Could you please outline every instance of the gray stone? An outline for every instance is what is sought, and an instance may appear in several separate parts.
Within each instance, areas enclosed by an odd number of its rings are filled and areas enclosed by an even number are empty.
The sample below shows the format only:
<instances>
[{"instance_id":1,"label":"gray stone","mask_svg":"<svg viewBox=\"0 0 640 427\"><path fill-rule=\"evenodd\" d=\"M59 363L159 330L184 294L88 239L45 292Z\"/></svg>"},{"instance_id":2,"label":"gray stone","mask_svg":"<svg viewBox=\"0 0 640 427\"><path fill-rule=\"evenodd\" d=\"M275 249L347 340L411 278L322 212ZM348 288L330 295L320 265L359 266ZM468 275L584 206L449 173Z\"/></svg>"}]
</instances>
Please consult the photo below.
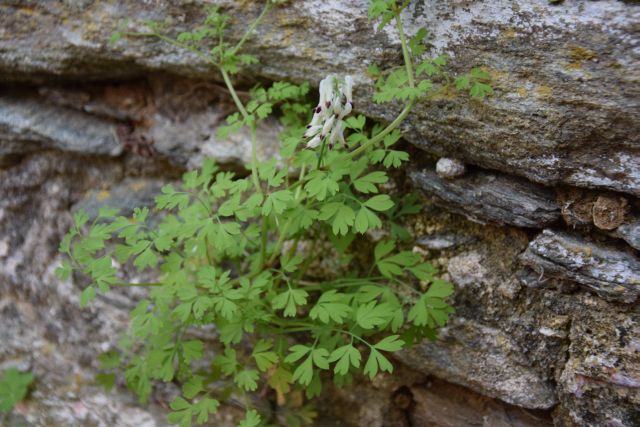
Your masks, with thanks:
<instances>
[{"instance_id":1,"label":"gray stone","mask_svg":"<svg viewBox=\"0 0 640 427\"><path fill-rule=\"evenodd\" d=\"M553 425L549 414L541 411L535 413L482 396L462 387L453 385L436 379L432 379L423 386L415 386L410 389L414 403L410 414L411 426L464 427L540 427Z\"/></svg>"},{"instance_id":2,"label":"gray stone","mask_svg":"<svg viewBox=\"0 0 640 427\"><path fill-rule=\"evenodd\" d=\"M611 0L594 2L566 1L556 5L546 0L525 1L455 2L420 0L412 2L403 14L408 35L424 25L431 33L434 53L451 54L456 72L486 66L497 94L486 102L471 101L465 96L442 97L419 105L405 127L405 136L416 145L439 156L454 156L468 163L519 175L544 184L565 183L583 187L604 188L640 195L640 163L638 115L638 34L634 27L640 19L640 8L636 4ZM196 56L163 43L142 39L127 39L112 47L106 43L121 19L139 20L172 18L177 31L193 28L201 21L201 3L160 1L141 4L135 0L117 3L87 2L84 8L69 2L30 1L28 10L18 3L4 5L0 14L0 75L11 81L37 81L45 76L69 79L133 76L144 70L163 70L193 76L214 76L214 69ZM367 21L367 1L338 0L328 3L323 0L312 0L287 3L274 9L245 47L260 57L262 63L246 70L254 75L317 82L329 72L351 73L357 82L355 105L369 116L388 121L393 115L387 106L376 106L370 101L371 83L364 73L367 64L378 63L384 68L398 65L399 39L393 28L374 34L374 24ZM258 14L261 3L218 1L232 17L228 38L237 39L246 27L246 23Z\"/></svg>"},{"instance_id":3,"label":"gray stone","mask_svg":"<svg viewBox=\"0 0 640 427\"><path fill-rule=\"evenodd\" d=\"M439 177L446 179L450 179L459 177L465 174L466 170L464 163L456 159L452 159L443 157L438 160L436 164L436 172Z\"/></svg>"},{"instance_id":4,"label":"gray stone","mask_svg":"<svg viewBox=\"0 0 640 427\"><path fill-rule=\"evenodd\" d=\"M26 98L22 99L3 96L0 100L0 157L12 154L22 154L41 148L56 148L68 151L116 156L121 153L122 147L118 140L112 123L95 117L72 110L42 103L34 99Z\"/></svg>"},{"instance_id":5,"label":"gray stone","mask_svg":"<svg viewBox=\"0 0 640 427\"><path fill-rule=\"evenodd\" d=\"M88 213L91 220L97 216L100 207L107 206L120 209L119 215L128 216L133 212L134 208L151 207L155 206L155 196L160 193L162 186L166 184L165 180L140 178L128 178L108 189L93 189L89 191L85 197L73 206L72 213L81 209Z\"/></svg>"},{"instance_id":6,"label":"gray stone","mask_svg":"<svg viewBox=\"0 0 640 427\"><path fill-rule=\"evenodd\" d=\"M448 232L437 232L418 238L416 241L417 244L425 248L435 250L441 250L454 248L468 243L474 239L471 237L463 234Z\"/></svg>"},{"instance_id":7,"label":"gray stone","mask_svg":"<svg viewBox=\"0 0 640 427\"><path fill-rule=\"evenodd\" d=\"M450 180L443 180L434 171L426 169L413 169L408 173L415 186L428 195L433 196L436 203L456 212L478 221L513 225L522 227L541 228L553 223L560 218L559 207L555 201L553 194L549 189L524 180L497 173L492 173L480 171L470 172L463 177Z\"/></svg>"},{"instance_id":8,"label":"gray stone","mask_svg":"<svg viewBox=\"0 0 640 427\"><path fill-rule=\"evenodd\" d=\"M586 307L575 315L569 331L570 343L567 353L567 360L559 376L558 385L558 394L562 403L561 407L572 408L568 411L558 411L563 415L556 420L561 425L576 425L594 427L605 425L630 427L638 425L640 402L640 318L638 310L620 313L600 304L588 303Z\"/></svg>"},{"instance_id":9,"label":"gray stone","mask_svg":"<svg viewBox=\"0 0 640 427\"><path fill-rule=\"evenodd\" d=\"M519 351L518 346L505 332L471 320L460 319L452 325L441 330L439 340L435 342L424 342L400 353L398 357L402 362L419 371L469 388L484 395L493 397L518 406L541 409L552 408L557 402L552 384L542 379L536 371L529 366L517 363L510 355Z\"/></svg>"},{"instance_id":10,"label":"gray stone","mask_svg":"<svg viewBox=\"0 0 640 427\"><path fill-rule=\"evenodd\" d=\"M483 264L484 263L482 257L478 252L472 251L473 252L463 253L451 258L448 263L447 270L453 282L460 287L470 286L480 286L486 283L488 274L487 270Z\"/></svg>"},{"instance_id":11,"label":"gray stone","mask_svg":"<svg viewBox=\"0 0 640 427\"><path fill-rule=\"evenodd\" d=\"M620 237L626 241L630 245L635 249L640 250L640 221L637 221L625 224L624 224L617 228L616 235Z\"/></svg>"},{"instance_id":12,"label":"gray stone","mask_svg":"<svg viewBox=\"0 0 640 427\"><path fill-rule=\"evenodd\" d=\"M545 230L531 242L526 250L521 256L521 261L535 270L542 276L549 276L574 281L608 299L614 301L621 301L629 303L635 301L640 293L640 260L633 255L608 246L590 242L577 235L559 231Z\"/></svg>"}]
</instances>

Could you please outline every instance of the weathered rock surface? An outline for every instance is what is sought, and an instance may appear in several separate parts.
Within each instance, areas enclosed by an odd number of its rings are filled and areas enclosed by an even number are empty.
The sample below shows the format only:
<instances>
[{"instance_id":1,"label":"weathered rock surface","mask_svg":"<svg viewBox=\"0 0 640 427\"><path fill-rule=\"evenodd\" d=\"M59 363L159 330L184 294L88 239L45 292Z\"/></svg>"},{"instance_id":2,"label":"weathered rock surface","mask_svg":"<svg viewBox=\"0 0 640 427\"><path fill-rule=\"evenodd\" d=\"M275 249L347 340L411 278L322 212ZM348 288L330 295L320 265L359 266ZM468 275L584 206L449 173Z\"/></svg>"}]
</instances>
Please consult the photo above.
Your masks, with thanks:
<instances>
[{"instance_id":1,"label":"weathered rock surface","mask_svg":"<svg viewBox=\"0 0 640 427\"><path fill-rule=\"evenodd\" d=\"M640 157L638 112L639 38L636 26L640 18L640 7L632 2L606 1L593 2L565 1L555 5L545 0L511 2L507 0L468 3L415 0L403 15L410 35L423 25L430 30L435 51L455 55L455 66L459 71L483 64L491 72L497 95L484 103L470 101L464 96L421 104L405 128L407 137L418 146L441 156L452 155L466 162L515 174L546 184L563 183L592 188L605 188L640 195ZM208 75L212 69L194 55L164 44L140 40L127 40L113 47L106 44L120 19L160 19L172 16L178 29L191 28L201 20L201 5L197 2L182 3L163 1L146 4L128 1L116 5L100 2L64 3L33 1L28 4L12 3L0 6L0 73L5 79L37 81L48 76L64 78L112 78L135 75L145 70L166 70L186 75ZM274 10L246 47L260 57L262 63L250 71L268 77L318 81L329 72L352 73L360 84L356 104L360 110L378 118L391 118L389 111L370 103L370 84L364 74L367 64L395 65L399 54L398 37L393 29L376 34L366 16L367 1L334 1L309 0L289 3ZM243 2L219 1L234 18L229 33L235 39L262 5Z\"/></svg>"},{"instance_id":2,"label":"weathered rock surface","mask_svg":"<svg viewBox=\"0 0 640 427\"><path fill-rule=\"evenodd\" d=\"M122 147L116 136L115 129L112 123L87 114L83 114L73 110L42 103L35 99L23 99L2 96L0 100L0 158L13 154L23 154L47 147L56 148L67 151L116 156L122 152Z\"/></svg>"},{"instance_id":3,"label":"weathered rock surface","mask_svg":"<svg viewBox=\"0 0 640 427\"><path fill-rule=\"evenodd\" d=\"M465 427L473 427L477 426L490 427L536 427L551 426L552 422L548 413L527 411L519 407L503 404L472 392L467 389L434 379L430 379L428 383L420 387L411 387L410 392L415 403L410 417L413 426Z\"/></svg>"},{"instance_id":4,"label":"weathered rock surface","mask_svg":"<svg viewBox=\"0 0 640 427\"><path fill-rule=\"evenodd\" d=\"M522 262L535 270L542 276L552 276L574 281L594 291L606 299L630 303L635 301L640 293L640 260L631 254L609 247L590 242L577 235L564 232L549 230L545 230L533 240L521 257Z\"/></svg>"},{"instance_id":5,"label":"weathered rock surface","mask_svg":"<svg viewBox=\"0 0 640 427\"><path fill-rule=\"evenodd\" d=\"M438 377L470 388L482 394L497 398L509 403L527 408L538 409L547 409L553 407L557 402L552 384L541 379L537 372L525 363L514 363L511 354L520 352L516 344L503 331L474 322L461 320L441 331L440 337L442 341L434 343L428 342L422 343L398 356L407 365L422 372L432 374Z\"/></svg>"},{"instance_id":6,"label":"weathered rock surface","mask_svg":"<svg viewBox=\"0 0 640 427\"><path fill-rule=\"evenodd\" d=\"M422 190L425 194L434 196L437 203L442 205L448 209L478 221L499 224L507 224L523 227L542 228L556 221L560 216L560 212L552 191L546 188L530 182L501 174L478 171L468 173L464 176L454 179L441 179L435 171L428 169L413 169L408 174L416 187Z\"/></svg>"},{"instance_id":7,"label":"weathered rock surface","mask_svg":"<svg viewBox=\"0 0 640 427\"><path fill-rule=\"evenodd\" d=\"M428 178L430 198L445 209L425 201L425 211L410 223L414 236L425 236L415 249L443 268L455 286L456 320L436 342L423 343L401 357L422 374L397 364L396 373L331 394L317 426L336 425L335 416L350 425L376 426L445 425L545 425L551 416L557 426L636 426L640 404L639 313L637 306L607 301L636 298L638 284L618 282L622 270L635 281L637 254L631 248L602 246L560 230L531 241L532 230L471 223L450 212L458 212L480 221L530 228L561 227L558 207L548 189L514 177L520 176L555 188L564 222L586 234L609 234L640 250L640 229L635 222L640 206L639 86L639 6L633 2L566 0L557 6L546 0L471 2L414 0L403 16L410 35L423 25L430 30L435 53L451 53L454 72L483 64L492 77L496 95L481 103L453 93L418 106L402 129L407 140L438 157L459 158L472 172L449 181ZM163 426L166 407L176 389L158 390L150 406L141 406L122 388L109 395L92 385L97 368L94 356L112 345L126 325L126 312L144 292L133 290L113 292L83 311L77 306L81 283L59 282L52 273L60 261L56 246L71 222L70 210L82 207L93 212L104 202L128 210L135 205L152 203L154 189L208 156L239 170L251 155L246 133L221 141L215 131L233 108L223 87L213 80L213 70L193 55L151 40L129 39L111 47L105 43L120 19L173 19L176 33L201 21L203 2L31 1L0 4L0 270L0 370L11 365L33 370L37 380L30 398L13 413L8 425L122 425ZM365 12L367 0L303 1L276 7L246 47L261 58L261 65L245 69L240 90L265 77L317 82L329 72L350 73L356 78L356 108L373 119L390 120L394 109L371 103L371 83L364 71L371 62L386 68L399 64L399 42L394 29L375 34ZM219 1L232 16L229 38L236 40L261 7L260 2ZM269 121L261 131L260 157L269 159L276 152L279 124ZM518 256L524 252L535 269L524 273ZM231 424L234 410L213 421L214 426Z\"/></svg>"},{"instance_id":8,"label":"weathered rock surface","mask_svg":"<svg viewBox=\"0 0 640 427\"><path fill-rule=\"evenodd\" d=\"M162 186L166 184L165 180L158 179L138 178L126 178L121 182L107 189L103 189L99 190L95 189L89 191L82 200L73 206L72 211L83 210L93 219L97 216L100 207L107 206L120 209L119 215L128 216L133 213L133 210L138 207L153 207L155 204L155 196L161 193Z\"/></svg>"},{"instance_id":9,"label":"weathered rock surface","mask_svg":"<svg viewBox=\"0 0 640 427\"><path fill-rule=\"evenodd\" d=\"M616 234L622 238L630 245L635 249L640 250L640 221L635 221L630 223L624 224L617 228Z\"/></svg>"}]
</instances>

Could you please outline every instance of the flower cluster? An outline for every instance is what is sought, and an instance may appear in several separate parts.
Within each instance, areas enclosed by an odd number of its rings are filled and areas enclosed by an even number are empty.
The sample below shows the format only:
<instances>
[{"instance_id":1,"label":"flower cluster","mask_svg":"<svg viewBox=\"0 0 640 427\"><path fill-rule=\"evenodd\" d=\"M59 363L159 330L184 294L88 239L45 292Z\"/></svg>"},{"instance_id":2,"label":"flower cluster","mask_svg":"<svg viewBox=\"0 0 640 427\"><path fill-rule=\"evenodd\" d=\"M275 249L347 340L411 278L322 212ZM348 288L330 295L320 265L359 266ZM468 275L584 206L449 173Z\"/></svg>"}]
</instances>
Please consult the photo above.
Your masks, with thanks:
<instances>
[{"instance_id":1,"label":"flower cluster","mask_svg":"<svg viewBox=\"0 0 640 427\"><path fill-rule=\"evenodd\" d=\"M346 146L343 134L345 127L343 120L352 110L353 106L352 95L353 80L351 76L347 76L342 80L338 79L335 75L331 74L322 80L319 87L320 97L318 106L314 110L314 115L309 125L305 134L305 138L311 138L307 144L307 148L313 148L319 145L327 138L328 149L332 149L335 143L339 142Z\"/></svg>"}]
</instances>

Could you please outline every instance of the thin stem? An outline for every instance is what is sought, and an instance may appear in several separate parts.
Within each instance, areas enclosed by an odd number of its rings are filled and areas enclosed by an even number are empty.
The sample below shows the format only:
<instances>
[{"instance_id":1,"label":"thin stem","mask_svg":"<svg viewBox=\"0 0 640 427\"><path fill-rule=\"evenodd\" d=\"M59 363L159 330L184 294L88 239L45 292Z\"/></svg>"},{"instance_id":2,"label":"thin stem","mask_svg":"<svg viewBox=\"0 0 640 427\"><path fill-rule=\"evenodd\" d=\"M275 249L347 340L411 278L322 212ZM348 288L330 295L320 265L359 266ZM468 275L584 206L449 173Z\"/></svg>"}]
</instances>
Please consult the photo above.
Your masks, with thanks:
<instances>
[{"instance_id":1,"label":"thin stem","mask_svg":"<svg viewBox=\"0 0 640 427\"><path fill-rule=\"evenodd\" d=\"M388 125L385 129L363 144L359 147L350 153L349 152L349 157L352 158L360 154L366 150L370 147L382 141L386 135L387 135L397 128L404 120L408 115L415 104L415 100L411 100L405 107L395 119L392 123Z\"/></svg>"},{"instance_id":2,"label":"thin stem","mask_svg":"<svg viewBox=\"0 0 640 427\"><path fill-rule=\"evenodd\" d=\"M149 283L120 283L112 284L112 286L131 287L151 287L160 286L164 285L160 282L151 282Z\"/></svg>"},{"instance_id":3,"label":"thin stem","mask_svg":"<svg viewBox=\"0 0 640 427\"><path fill-rule=\"evenodd\" d=\"M373 348L373 346L368 342L362 338L357 335L352 333L353 332L337 329L333 329L331 330L335 332L344 333L349 335L353 338L352 339L354 338L362 342L368 346L368 347Z\"/></svg>"},{"instance_id":4,"label":"thin stem","mask_svg":"<svg viewBox=\"0 0 640 427\"><path fill-rule=\"evenodd\" d=\"M327 138L324 138L322 143L320 152L317 164L316 169L320 169L322 162L323 156L325 151Z\"/></svg>"},{"instance_id":5,"label":"thin stem","mask_svg":"<svg viewBox=\"0 0 640 427\"><path fill-rule=\"evenodd\" d=\"M231 54L235 54L244 44L248 39L257 26L264 17L270 8L271 4L270 0L267 0L266 4L259 16L254 20L241 39L231 51Z\"/></svg>"},{"instance_id":6,"label":"thin stem","mask_svg":"<svg viewBox=\"0 0 640 427\"><path fill-rule=\"evenodd\" d=\"M398 30L401 42L404 60L407 73L408 82L411 88L415 88L414 76L412 62L403 28L400 15L401 9L398 8L394 2L393 6L396 23L396 26Z\"/></svg>"},{"instance_id":7,"label":"thin stem","mask_svg":"<svg viewBox=\"0 0 640 427\"><path fill-rule=\"evenodd\" d=\"M266 258L267 245L268 235L268 230L267 217L263 216L262 218L261 237L260 261L260 266L264 266Z\"/></svg>"},{"instance_id":8,"label":"thin stem","mask_svg":"<svg viewBox=\"0 0 640 427\"><path fill-rule=\"evenodd\" d=\"M220 66L220 71L223 77L223 79L229 91L236 106L244 118L246 122L251 122L249 123L251 138L251 161L252 179L254 186L259 194L262 194L262 190L260 186L257 167L258 162L257 157L256 125L254 119L250 116L241 100L240 100L238 95L228 74L224 68Z\"/></svg>"},{"instance_id":9,"label":"thin stem","mask_svg":"<svg viewBox=\"0 0 640 427\"><path fill-rule=\"evenodd\" d=\"M349 154L349 158L353 158L366 150L370 147L384 139L384 137L397 128L408 115L416 102L413 98L405 107L391 124L390 124L381 132ZM400 37L402 47L403 55L409 86L413 89L415 86L414 75L412 61L403 27L400 14L402 8L398 8L397 4L393 2L393 8L397 27Z\"/></svg>"},{"instance_id":10,"label":"thin stem","mask_svg":"<svg viewBox=\"0 0 640 427\"><path fill-rule=\"evenodd\" d=\"M226 86L229 91L236 106L242 115L245 119L249 118L249 114L245 108L243 103L239 98L235 89L227 72L224 68L220 67L220 71Z\"/></svg>"},{"instance_id":11,"label":"thin stem","mask_svg":"<svg viewBox=\"0 0 640 427\"><path fill-rule=\"evenodd\" d=\"M286 237L288 230L294 218L290 217L284 226L276 244L273 252L267 263L269 265L275 261L282 246ZM295 201L298 201L301 193L302 186L299 186L296 190L294 198ZM305 166L302 166L299 181L300 183L303 179L305 174Z\"/></svg>"},{"instance_id":12,"label":"thin stem","mask_svg":"<svg viewBox=\"0 0 640 427\"><path fill-rule=\"evenodd\" d=\"M262 190L260 184L258 173L257 145L256 130L256 126L254 121L250 126L251 142L251 161L252 179L254 186L259 194L262 194Z\"/></svg>"}]
</instances>

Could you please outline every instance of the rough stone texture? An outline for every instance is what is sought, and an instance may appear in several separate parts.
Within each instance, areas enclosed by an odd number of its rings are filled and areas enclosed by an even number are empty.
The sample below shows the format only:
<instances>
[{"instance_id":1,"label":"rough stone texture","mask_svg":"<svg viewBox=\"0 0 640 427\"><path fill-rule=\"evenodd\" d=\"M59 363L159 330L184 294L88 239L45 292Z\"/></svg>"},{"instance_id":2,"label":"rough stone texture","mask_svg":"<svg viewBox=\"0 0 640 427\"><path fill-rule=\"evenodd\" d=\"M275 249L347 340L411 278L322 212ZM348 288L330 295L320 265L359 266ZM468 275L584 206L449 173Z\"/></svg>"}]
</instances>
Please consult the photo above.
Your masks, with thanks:
<instances>
[{"instance_id":1,"label":"rough stone texture","mask_svg":"<svg viewBox=\"0 0 640 427\"><path fill-rule=\"evenodd\" d=\"M537 372L525 362L513 361L512 354L521 351L505 332L476 322L461 319L440 332L441 342L435 343L425 342L399 356L400 360L418 370L435 374L442 379L466 386L476 391L518 406L535 409L547 409L555 406L556 400L552 384L541 379Z\"/></svg>"},{"instance_id":2,"label":"rough stone texture","mask_svg":"<svg viewBox=\"0 0 640 427\"><path fill-rule=\"evenodd\" d=\"M639 240L640 186L638 25L640 8L635 2L566 0L557 5L547 0L522 1L494 0L485 2L414 0L403 16L410 35L423 25L430 30L435 53L453 54L453 72L481 65L492 75L496 96L482 102L452 94L418 105L402 129L406 140L436 156L459 159L470 168L469 174L444 183L436 176L424 182L449 186L424 200L423 213L409 224L419 252L444 269L455 284L456 320L437 341L424 343L400 356L417 372L398 363L396 375L378 377L372 386L358 383L353 389L329 390L317 425L395 426L424 425L547 425L550 418L556 426L637 426L640 401L640 313L637 305L615 303L591 292L594 280L604 297L635 297L638 283L616 282L585 271L587 264L602 272L615 259L637 276ZM109 395L92 385L96 354L112 345L126 325L126 312L143 293L135 290L113 292L85 310L77 307L81 283L61 282L53 277L59 240L71 222L70 211L82 207L94 212L104 202L129 209L135 204L151 204L153 190L209 156L239 171L250 155L246 134L221 141L214 132L233 107L225 89L213 79L212 69L194 56L158 42L133 38L108 47L106 41L120 19L161 19L171 16L178 32L200 21L203 1L103 2L89 0L56 2L36 0L0 3L0 326L0 371L9 365L34 370L37 381L29 399L8 419L9 425L46 426L50 425L161 426L175 388L157 390L150 405L142 406L122 387ZM376 35L366 17L367 0L304 0L276 7L246 47L262 59L260 65L242 70L240 97L257 80L273 78L317 82L329 72L354 74L356 109L374 119L391 120L394 108L371 103L371 82L363 71L373 62L385 68L400 64L398 37L392 28ZM260 2L226 0L220 4L233 16L228 36L235 39L259 10ZM269 121L261 131L261 158L274 156L279 125ZM518 258L523 253L551 266L542 271L523 268ZM531 228L562 227L590 235L588 240L562 230L536 237ZM212 425L230 425L238 410L228 409ZM482 225L464 220L454 211L484 221L517 226ZM568 250L551 260L543 257L550 247ZM518 177L555 187L553 192ZM619 239L615 248L604 240L609 235ZM454 192L458 201L442 203ZM584 244L591 254L575 252Z\"/></svg>"},{"instance_id":3,"label":"rough stone texture","mask_svg":"<svg viewBox=\"0 0 640 427\"><path fill-rule=\"evenodd\" d=\"M428 249L437 250L450 249L469 242L471 239L470 237L462 234L450 233L436 233L438 232L420 237L416 241L417 244Z\"/></svg>"},{"instance_id":4,"label":"rough stone texture","mask_svg":"<svg viewBox=\"0 0 640 427\"><path fill-rule=\"evenodd\" d=\"M47 146L68 151L96 154L117 155L121 153L122 147L118 140L112 123L68 109L43 104L34 99L20 99L9 97L0 97L0 159L4 156L32 152Z\"/></svg>"},{"instance_id":5,"label":"rough stone texture","mask_svg":"<svg viewBox=\"0 0 640 427\"><path fill-rule=\"evenodd\" d=\"M408 173L415 186L422 190L425 194L434 196L436 201L452 211L460 213L478 221L514 225L522 227L542 228L556 221L560 217L559 208L551 191L543 187L524 180L520 180L506 175L480 171L472 172L456 179L441 179L436 172L429 169L414 169Z\"/></svg>"},{"instance_id":6,"label":"rough stone texture","mask_svg":"<svg viewBox=\"0 0 640 427\"><path fill-rule=\"evenodd\" d=\"M636 221L631 223L621 225L616 231L618 236L622 238L630 245L635 249L640 250L640 221Z\"/></svg>"},{"instance_id":7,"label":"rough stone texture","mask_svg":"<svg viewBox=\"0 0 640 427\"><path fill-rule=\"evenodd\" d=\"M590 242L577 235L550 230L545 230L531 242L521 258L523 262L538 272L542 278L546 275L575 281L608 299L630 303L635 301L640 293L640 260L631 254L609 247Z\"/></svg>"},{"instance_id":8,"label":"rough stone texture","mask_svg":"<svg viewBox=\"0 0 640 427\"><path fill-rule=\"evenodd\" d=\"M251 150L250 136L246 128L225 139L217 137L217 129L232 110L226 92L218 85L198 80L183 79L179 80L155 75L132 83L121 84L75 85L43 87L38 94L27 97L7 96L0 98L0 158L24 154L46 148L53 148L90 154L118 155L124 150L147 157L158 156L165 158L178 167L199 167L204 157L209 157L222 164L240 166L250 162ZM260 159L269 159L276 155L279 144L278 137L281 128L277 120L270 119L261 123L258 131L261 137L258 153Z\"/></svg>"},{"instance_id":9,"label":"rough stone texture","mask_svg":"<svg viewBox=\"0 0 640 427\"><path fill-rule=\"evenodd\" d=\"M484 64L492 75L498 96L485 103L469 102L466 97L444 98L419 106L406 128L408 138L417 145L439 155L453 155L469 163L517 174L545 184L563 183L594 188L606 188L640 195L640 151L638 144L639 50L636 24L640 18L640 6L612 0L595 2L565 1L555 5L546 0L525 1L451 2L423 0L413 2L403 15L409 34L424 25L431 31L435 51L455 55L456 68L462 70ZM171 15L179 28L190 28L201 19L201 3L160 1L145 3L126 1L115 5L103 2L59 3L33 1L28 4L10 3L0 7L0 74L8 79L37 81L47 76L100 78L136 75L146 69L161 69L188 75L205 75L212 70L194 55L182 52L168 45L140 40L128 40L112 47L106 42L120 19L161 19ZM318 81L329 72L352 73L360 84L368 82L363 73L369 63L394 64L398 58L398 36L392 29L373 35L373 26L366 18L367 1L337 0L329 3L322 0L311 0L292 2L273 11L246 47L258 55L263 63L250 71L271 77ZM220 1L234 18L229 36L236 38L246 23L258 13L259 3ZM370 91L361 85L356 103L359 109L379 118L391 118L390 112L370 104Z\"/></svg>"},{"instance_id":10,"label":"rough stone texture","mask_svg":"<svg viewBox=\"0 0 640 427\"><path fill-rule=\"evenodd\" d=\"M528 411L492 400L455 385L434 379L430 379L427 383L420 387L411 387L410 391L413 398L414 404L410 417L413 426L464 427L473 427L477 426L490 427L540 427L553 425L548 413Z\"/></svg>"}]
</instances>

